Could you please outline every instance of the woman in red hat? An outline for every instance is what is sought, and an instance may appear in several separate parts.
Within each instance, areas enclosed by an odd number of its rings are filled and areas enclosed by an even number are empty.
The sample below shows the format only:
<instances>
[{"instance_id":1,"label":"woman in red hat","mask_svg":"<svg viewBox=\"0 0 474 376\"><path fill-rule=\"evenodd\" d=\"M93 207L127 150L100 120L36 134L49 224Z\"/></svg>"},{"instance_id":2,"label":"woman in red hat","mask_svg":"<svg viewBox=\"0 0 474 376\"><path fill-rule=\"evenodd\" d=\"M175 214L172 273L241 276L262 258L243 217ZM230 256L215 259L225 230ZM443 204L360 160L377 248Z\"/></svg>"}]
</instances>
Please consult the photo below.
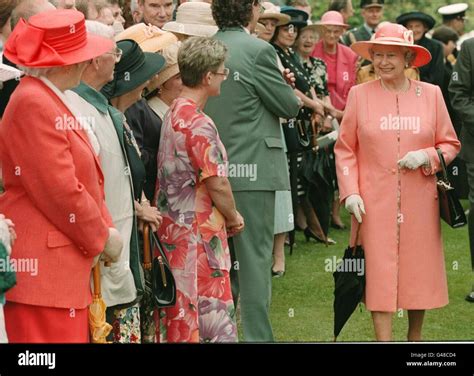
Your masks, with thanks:
<instances>
[{"instance_id":1,"label":"woman in red hat","mask_svg":"<svg viewBox=\"0 0 474 376\"><path fill-rule=\"evenodd\" d=\"M337 171L341 200L354 216L352 223L352 242L359 225L362 244L365 251L366 279L365 302L367 309L371 311L377 340L390 341L392 337L392 315L399 309L408 310L409 327L407 337L409 341L420 341L425 310L443 307L448 304L448 292L441 236L439 207L435 173L440 170L440 162L436 149L441 150L448 165L459 151L460 147L439 87L434 85L406 78L404 71L406 67L420 67L430 62L431 56L426 48L414 44L413 33L401 25L387 23L377 31L373 40L355 43L350 47L360 56L373 62L376 74L380 79L356 86L350 92L339 138L335 147Z\"/></svg>"},{"instance_id":2,"label":"woman in red hat","mask_svg":"<svg viewBox=\"0 0 474 376\"><path fill-rule=\"evenodd\" d=\"M91 302L90 276L94 260L104 251L104 258L114 262L122 250L122 241L112 222L104 202L103 177L91 137L91 126L86 119L79 119L67 102L63 92L78 85L83 71L91 59L113 50L113 41L87 34L83 14L74 10L54 10L35 15L26 22L21 19L6 43L4 55L27 73L13 94L7 107L0 128L0 157L2 162L5 193L0 196L0 211L14 222L18 237L10 257L23 267L17 270L17 285L6 295L5 316L7 333L11 342L34 343L49 343L88 342L88 306Z\"/></svg>"}]
</instances>

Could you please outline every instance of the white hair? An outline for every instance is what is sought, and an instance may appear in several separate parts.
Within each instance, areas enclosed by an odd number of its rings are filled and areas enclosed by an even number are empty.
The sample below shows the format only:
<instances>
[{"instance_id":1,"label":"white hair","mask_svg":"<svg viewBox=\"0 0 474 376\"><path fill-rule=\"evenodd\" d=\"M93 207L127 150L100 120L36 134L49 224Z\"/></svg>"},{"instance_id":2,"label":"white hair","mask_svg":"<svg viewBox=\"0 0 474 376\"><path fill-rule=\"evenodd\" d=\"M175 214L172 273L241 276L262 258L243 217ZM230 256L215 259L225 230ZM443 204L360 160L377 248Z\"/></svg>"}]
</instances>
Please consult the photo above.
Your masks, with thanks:
<instances>
[{"instance_id":1,"label":"white hair","mask_svg":"<svg viewBox=\"0 0 474 376\"><path fill-rule=\"evenodd\" d=\"M131 0L130 5L130 9L132 13L132 14L137 11L138 11L138 0Z\"/></svg>"},{"instance_id":2,"label":"white hair","mask_svg":"<svg viewBox=\"0 0 474 376\"><path fill-rule=\"evenodd\" d=\"M103 37L109 39L114 39L114 38L115 33L113 27L110 26L97 21L90 20L86 20L86 26L87 32L94 35Z\"/></svg>"},{"instance_id":3,"label":"white hair","mask_svg":"<svg viewBox=\"0 0 474 376\"><path fill-rule=\"evenodd\" d=\"M40 77L46 77L50 74L61 70L65 67L55 67L43 68L27 67L19 65L18 64L18 69L19 69L25 73L25 75L39 78Z\"/></svg>"}]
</instances>

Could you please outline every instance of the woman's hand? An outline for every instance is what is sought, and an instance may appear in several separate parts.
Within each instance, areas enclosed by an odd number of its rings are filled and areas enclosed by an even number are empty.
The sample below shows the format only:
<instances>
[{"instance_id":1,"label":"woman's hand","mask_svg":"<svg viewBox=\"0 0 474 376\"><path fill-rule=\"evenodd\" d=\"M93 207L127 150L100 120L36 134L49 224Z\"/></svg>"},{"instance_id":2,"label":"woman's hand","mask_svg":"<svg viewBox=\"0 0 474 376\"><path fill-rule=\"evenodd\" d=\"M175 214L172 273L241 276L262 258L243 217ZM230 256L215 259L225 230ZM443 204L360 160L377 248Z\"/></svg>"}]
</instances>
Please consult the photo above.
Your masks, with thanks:
<instances>
[{"instance_id":1,"label":"woman's hand","mask_svg":"<svg viewBox=\"0 0 474 376\"><path fill-rule=\"evenodd\" d=\"M228 237L231 237L243 231L245 226L244 220L243 218L237 210L236 213L236 217L229 221L226 221L227 233Z\"/></svg>"},{"instance_id":2,"label":"woman's hand","mask_svg":"<svg viewBox=\"0 0 474 376\"><path fill-rule=\"evenodd\" d=\"M414 170L422 166L425 166L429 164L429 158L427 153L423 150L420 150L416 151L412 151L407 153L402 159L398 161L398 165L402 168L407 168L413 170Z\"/></svg>"},{"instance_id":3,"label":"woman's hand","mask_svg":"<svg viewBox=\"0 0 474 376\"><path fill-rule=\"evenodd\" d=\"M156 207L151 206L148 202L144 201L143 200L141 204L135 201L135 207L136 213L138 220L138 227L140 231L143 231L143 227L145 223L149 223L152 230L154 233L159 228L163 220L161 214Z\"/></svg>"},{"instance_id":4,"label":"woman's hand","mask_svg":"<svg viewBox=\"0 0 474 376\"><path fill-rule=\"evenodd\" d=\"M104 250L102 254L101 260L105 262L117 262L120 258L122 252L123 246L123 240L121 235L117 229L113 228L109 228L109 236L105 245Z\"/></svg>"},{"instance_id":5,"label":"woman's hand","mask_svg":"<svg viewBox=\"0 0 474 376\"><path fill-rule=\"evenodd\" d=\"M360 195L356 194L347 197L345 201L345 207L348 211L350 213L354 215L356 219L359 223L362 223L362 218L361 214L366 214L365 209L364 203Z\"/></svg>"},{"instance_id":6,"label":"woman's hand","mask_svg":"<svg viewBox=\"0 0 474 376\"><path fill-rule=\"evenodd\" d=\"M324 105L320 102L315 100L312 108L314 113L316 113L324 117L325 115Z\"/></svg>"},{"instance_id":7,"label":"woman's hand","mask_svg":"<svg viewBox=\"0 0 474 376\"><path fill-rule=\"evenodd\" d=\"M286 68L283 72L283 77L288 85L290 85L293 89L295 86L295 77L294 73L291 72L290 69Z\"/></svg>"}]
</instances>

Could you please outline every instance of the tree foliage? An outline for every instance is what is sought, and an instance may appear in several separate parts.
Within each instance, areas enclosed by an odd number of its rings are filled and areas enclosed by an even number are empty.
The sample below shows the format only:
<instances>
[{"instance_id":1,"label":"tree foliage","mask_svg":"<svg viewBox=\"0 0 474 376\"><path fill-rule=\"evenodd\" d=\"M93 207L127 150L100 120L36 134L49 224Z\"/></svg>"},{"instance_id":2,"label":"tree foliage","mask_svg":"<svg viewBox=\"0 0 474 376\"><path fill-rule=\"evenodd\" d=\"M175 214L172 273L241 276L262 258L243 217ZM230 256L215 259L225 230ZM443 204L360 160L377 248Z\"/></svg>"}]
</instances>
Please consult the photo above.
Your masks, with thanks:
<instances>
[{"instance_id":1,"label":"tree foliage","mask_svg":"<svg viewBox=\"0 0 474 376\"><path fill-rule=\"evenodd\" d=\"M395 19L401 14L410 11L416 10L424 12L434 17L437 22L435 27L441 25L442 21L441 16L437 13L437 9L442 6L459 2L466 0L385 0L384 20L395 22ZM313 21L318 20L327 9L330 2L330 0L309 0L312 6L313 12ZM360 0L352 0L355 14L350 21L351 26L357 26L362 24L363 20L360 14ZM471 20L466 21L466 32L474 29L473 19L474 17L474 7L470 7L465 15L471 16Z\"/></svg>"}]
</instances>

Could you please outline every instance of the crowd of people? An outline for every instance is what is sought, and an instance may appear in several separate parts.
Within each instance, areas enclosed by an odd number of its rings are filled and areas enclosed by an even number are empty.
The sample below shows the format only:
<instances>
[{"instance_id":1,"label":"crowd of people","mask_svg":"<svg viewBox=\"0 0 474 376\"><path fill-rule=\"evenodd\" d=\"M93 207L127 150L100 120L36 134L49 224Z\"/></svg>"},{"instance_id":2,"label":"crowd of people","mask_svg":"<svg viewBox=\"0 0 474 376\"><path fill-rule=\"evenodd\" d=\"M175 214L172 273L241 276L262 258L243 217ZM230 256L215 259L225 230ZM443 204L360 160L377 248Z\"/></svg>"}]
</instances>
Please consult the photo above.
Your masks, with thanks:
<instances>
[{"instance_id":1,"label":"crowd of people","mask_svg":"<svg viewBox=\"0 0 474 376\"><path fill-rule=\"evenodd\" d=\"M444 24L437 27L433 16L416 10L384 22L384 0L360 0L363 24L351 30L348 23L354 13L352 0L328 0L327 11L314 21L309 1L212 0L206 1L140 0L4 0L0 6L0 29L3 46L0 100L0 188L0 265L17 264L16 285L10 271L0 269L0 342L25 343L90 343L88 315L91 298L91 270L100 270L101 293L106 306L106 321L113 327L107 340L115 343L238 342L237 314L242 327L242 342L273 342L274 338L270 318L272 279L285 277L285 244L294 249L296 231L302 231L307 241L336 245L329 233L347 228L340 216L341 205L351 213L351 240L359 238L365 250L366 270L365 305L372 314L376 340L391 341L393 312L408 309L408 341L421 340L424 311L449 304L435 175L440 171L439 150L453 167L450 175L458 193L470 197L469 232L474 269L474 66L474 38L469 39L463 25L469 5L460 3L438 9ZM149 227L160 239L176 284L176 303L163 309L147 305L144 269L144 227ZM474 287L465 300L474 303Z\"/></svg>"}]
</instances>

